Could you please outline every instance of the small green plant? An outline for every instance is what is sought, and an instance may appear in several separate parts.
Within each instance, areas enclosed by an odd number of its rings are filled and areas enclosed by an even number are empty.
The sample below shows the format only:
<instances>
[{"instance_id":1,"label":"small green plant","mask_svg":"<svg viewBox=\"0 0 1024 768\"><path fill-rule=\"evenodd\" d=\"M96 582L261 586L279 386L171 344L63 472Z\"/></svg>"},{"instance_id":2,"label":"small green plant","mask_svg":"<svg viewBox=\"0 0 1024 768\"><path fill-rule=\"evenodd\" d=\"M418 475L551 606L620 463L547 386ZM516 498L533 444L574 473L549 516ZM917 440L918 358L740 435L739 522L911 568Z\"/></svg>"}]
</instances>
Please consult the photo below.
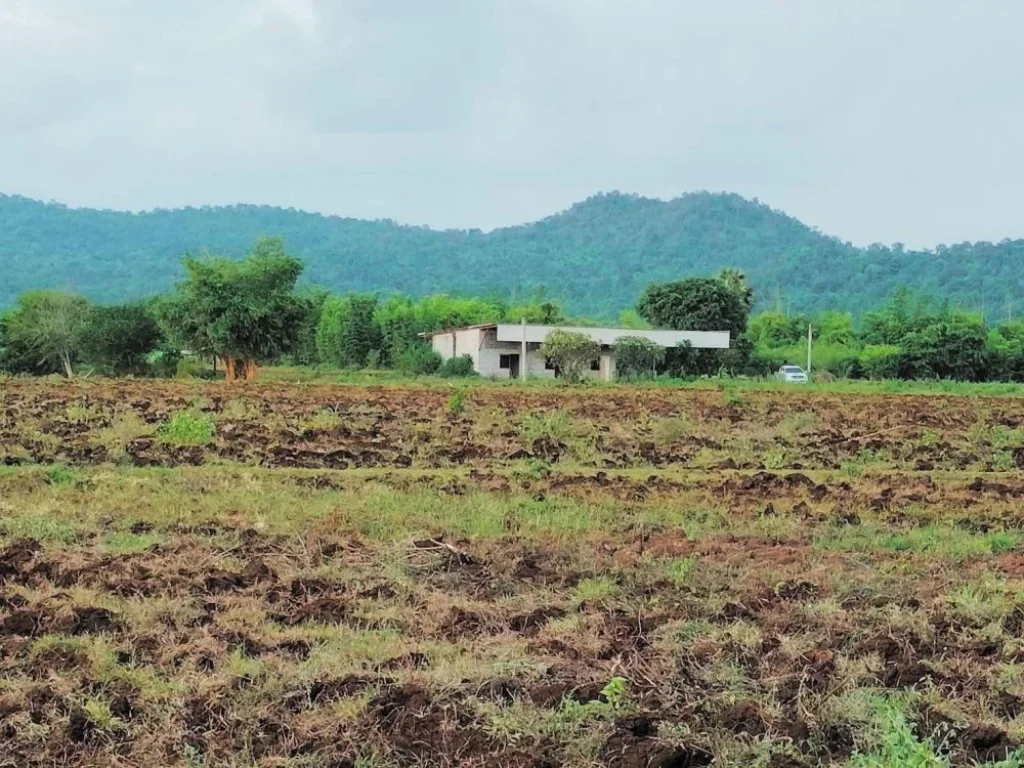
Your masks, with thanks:
<instances>
[{"instance_id":1,"label":"small green plant","mask_svg":"<svg viewBox=\"0 0 1024 768\"><path fill-rule=\"evenodd\" d=\"M995 453L993 457L992 466L994 471L999 472L1008 472L1016 469L1016 464L1012 452L1006 450L1002 450Z\"/></svg>"},{"instance_id":2,"label":"small green plant","mask_svg":"<svg viewBox=\"0 0 1024 768\"><path fill-rule=\"evenodd\" d=\"M61 486L70 485L75 482L75 474L65 466L57 464L47 469L45 475L47 484L51 486Z\"/></svg>"},{"instance_id":3,"label":"small green plant","mask_svg":"<svg viewBox=\"0 0 1024 768\"><path fill-rule=\"evenodd\" d=\"M841 469L851 477L858 477L864 474L868 466L877 460L877 456L873 450L866 448L861 448L851 460L842 464Z\"/></svg>"},{"instance_id":4,"label":"small green plant","mask_svg":"<svg viewBox=\"0 0 1024 768\"><path fill-rule=\"evenodd\" d=\"M618 708L624 701L626 693L626 679L617 676L612 678L601 690L601 695L611 707Z\"/></svg>"},{"instance_id":5,"label":"small green plant","mask_svg":"<svg viewBox=\"0 0 1024 768\"><path fill-rule=\"evenodd\" d=\"M764 454L763 463L766 470L778 470L786 467L788 463L788 459L785 451L781 449L771 449Z\"/></svg>"},{"instance_id":6,"label":"small green plant","mask_svg":"<svg viewBox=\"0 0 1024 768\"><path fill-rule=\"evenodd\" d=\"M454 415L461 415L465 409L465 390L460 388L456 390L448 399L447 404L448 411Z\"/></svg>"},{"instance_id":7,"label":"small green plant","mask_svg":"<svg viewBox=\"0 0 1024 768\"><path fill-rule=\"evenodd\" d=\"M542 459L531 457L525 461L522 469L514 470L513 475L518 478L523 480L538 481L542 480L551 475L552 470L550 463Z\"/></svg>"},{"instance_id":8,"label":"small green plant","mask_svg":"<svg viewBox=\"0 0 1024 768\"><path fill-rule=\"evenodd\" d=\"M335 410L328 408L323 408L300 422L300 427L316 432L332 432L338 429L341 425L341 418Z\"/></svg>"},{"instance_id":9,"label":"small green plant","mask_svg":"<svg viewBox=\"0 0 1024 768\"><path fill-rule=\"evenodd\" d=\"M109 704L106 700L98 698L90 698L83 705L83 711L91 723L99 730L108 733L118 729L122 725L121 721L112 714Z\"/></svg>"},{"instance_id":10,"label":"small green plant","mask_svg":"<svg viewBox=\"0 0 1024 768\"><path fill-rule=\"evenodd\" d=\"M573 418L567 411L558 410L546 413L524 415L519 422L519 430L524 439L530 443L540 438L545 438L558 442L564 442L572 438L573 426Z\"/></svg>"},{"instance_id":11,"label":"small green plant","mask_svg":"<svg viewBox=\"0 0 1024 768\"><path fill-rule=\"evenodd\" d=\"M1005 425L994 425L990 431L990 441L994 448L1005 449L1024 446L1024 430L1006 427Z\"/></svg>"},{"instance_id":12,"label":"small green plant","mask_svg":"<svg viewBox=\"0 0 1024 768\"><path fill-rule=\"evenodd\" d=\"M65 417L67 421L76 424L87 424L100 416L99 409L84 402L75 402L66 406L65 411Z\"/></svg>"},{"instance_id":13,"label":"small green plant","mask_svg":"<svg viewBox=\"0 0 1024 768\"><path fill-rule=\"evenodd\" d=\"M681 587L691 584L698 560L698 556L694 554L675 561L670 564L667 570L667 574L670 581L677 586Z\"/></svg>"},{"instance_id":14,"label":"small green plant","mask_svg":"<svg viewBox=\"0 0 1024 768\"><path fill-rule=\"evenodd\" d=\"M180 411L172 416L170 420L161 425L157 431L158 440L163 443L176 446L204 446L212 443L216 434L216 427L213 416L194 411Z\"/></svg>"},{"instance_id":15,"label":"small green plant","mask_svg":"<svg viewBox=\"0 0 1024 768\"><path fill-rule=\"evenodd\" d=\"M619 584L612 578L603 575L603 577L587 578L580 581L576 588L574 596L577 603L600 603L607 600L619 592Z\"/></svg>"},{"instance_id":16,"label":"small green plant","mask_svg":"<svg viewBox=\"0 0 1024 768\"><path fill-rule=\"evenodd\" d=\"M735 408L740 408L744 406L746 402L738 390L734 388L728 388L723 391L723 403L726 407Z\"/></svg>"},{"instance_id":17,"label":"small green plant","mask_svg":"<svg viewBox=\"0 0 1024 768\"><path fill-rule=\"evenodd\" d=\"M900 704L890 700L878 700L874 702L881 736L873 749L867 753L855 753L848 764L848 768L941 768L949 768L950 760L944 753L944 744L936 745L931 738L919 739ZM978 764L976 768L1021 768L1024 763L1024 750L1018 750L1002 761Z\"/></svg>"},{"instance_id":18,"label":"small green plant","mask_svg":"<svg viewBox=\"0 0 1024 768\"><path fill-rule=\"evenodd\" d=\"M436 375L443 378L465 378L472 377L477 375L474 368L474 362L471 356L467 354L445 360L437 370Z\"/></svg>"}]
</instances>

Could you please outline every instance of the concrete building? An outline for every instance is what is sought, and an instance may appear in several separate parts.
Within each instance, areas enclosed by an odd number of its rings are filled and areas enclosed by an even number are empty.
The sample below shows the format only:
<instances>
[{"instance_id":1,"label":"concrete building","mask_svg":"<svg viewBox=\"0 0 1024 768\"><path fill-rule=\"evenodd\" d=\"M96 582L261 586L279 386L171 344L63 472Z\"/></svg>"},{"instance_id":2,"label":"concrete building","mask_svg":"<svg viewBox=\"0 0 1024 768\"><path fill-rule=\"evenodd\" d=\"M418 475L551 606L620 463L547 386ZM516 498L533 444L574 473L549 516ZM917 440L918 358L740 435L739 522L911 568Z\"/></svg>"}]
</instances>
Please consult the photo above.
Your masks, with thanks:
<instances>
[{"instance_id":1,"label":"concrete building","mask_svg":"<svg viewBox=\"0 0 1024 768\"><path fill-rule=\"evenodd\" d=\"M476 371L483 376L495 378L514 378L519 377L554 378L555 370L538 351L547 336L556 326L511 324L484 324L428 334L434 350L445 360L467 354L471 357ZM588 335L602 346L600 357L593 362L590 376L610 381L615 375L615 363L612 348L617 339L626 336L644 337L663 347L674 347L687 340L694 348L728 349L730 345L729 331L690 331L644 330L558 326L559 329Z\"/></svg>"}]
</instances>

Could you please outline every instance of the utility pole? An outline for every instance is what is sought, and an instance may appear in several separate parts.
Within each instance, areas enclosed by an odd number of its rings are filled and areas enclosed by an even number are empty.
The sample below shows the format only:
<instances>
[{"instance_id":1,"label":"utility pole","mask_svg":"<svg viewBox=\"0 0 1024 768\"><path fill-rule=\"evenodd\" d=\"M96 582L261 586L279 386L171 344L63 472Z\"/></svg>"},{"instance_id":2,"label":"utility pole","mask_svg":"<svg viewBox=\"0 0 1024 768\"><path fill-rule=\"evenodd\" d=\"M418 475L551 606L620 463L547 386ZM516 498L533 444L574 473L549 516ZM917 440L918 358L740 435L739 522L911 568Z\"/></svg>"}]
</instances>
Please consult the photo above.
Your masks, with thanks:
<instances>
[{"instance_id":1,"label":"utility pole","mask_svg":"<svg viewBox=\"0 0 1024 768\"><path fill-rule=\"evenodd\" d=\"M807 347L807 362L806 371L809 382L811 377L812 357L812 326L809 322L808 326Z\"/></svg>"},{"instance_id":2,"label":"utility pole","mask_svg":"<svg viewBox=\"0 0 1024 768\"><path fill-rule=\"evenodd\" d=\"M520 376L522 381L526 381L527 377L527 348L526 325L526 319L521 317L522 339L521 351Z\"/></svg>"}]
</instances>

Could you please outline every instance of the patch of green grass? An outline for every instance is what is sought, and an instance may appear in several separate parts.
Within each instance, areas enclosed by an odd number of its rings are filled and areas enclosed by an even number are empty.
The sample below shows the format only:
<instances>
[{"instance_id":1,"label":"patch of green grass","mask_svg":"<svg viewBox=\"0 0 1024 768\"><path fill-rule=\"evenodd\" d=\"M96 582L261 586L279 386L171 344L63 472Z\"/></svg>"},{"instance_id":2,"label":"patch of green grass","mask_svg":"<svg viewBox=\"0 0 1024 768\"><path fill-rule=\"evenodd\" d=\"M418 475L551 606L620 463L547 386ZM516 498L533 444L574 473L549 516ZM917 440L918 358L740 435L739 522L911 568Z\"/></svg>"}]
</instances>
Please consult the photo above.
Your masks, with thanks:
<instances>
[{"instance_id":1,"label":"patch of green grass","mask_svg":"<svg viewBox=\"0 0 1024 768\"><path fill-rule=\"evenodd\" d=\"M1020 447L1024 447L1024 430L1016 428L1011 428L1004 425L994 425L989 432L989 440L994 448L1001 449L1006 449Z\"/></svg>"},{"instance_id":2,"label":"patch of green grass","mask_svg":"<svg viewBox=\"0 0 1024 768\"><path fill-rule=\"evenodd\" d=\"M833 530L816 540L816 545L824 549L870 553L886 551L900 553L931 554L952 559L959 562L969 558L1004 553L1012 550L1020 542L1020 537L1013 532L1001 531L986 533L975 533L943 523L934 523L901 532L895 532L872 525L846 526Z\"/></svg>"},{"instance_id":3,"label":"patch of green grass","mask_svg":"<svg viewBox=\"0 0 1024 768\"><path fill-rule=\"evenodd\" d=\"M605 602L619 593L621 588L614 578L607 576L600 576L581 580L574 591L574 598L577 604L597 604Z\"/></svg>"},{"instance_id":4,"label":"patch of green grass","mask_svg":"<svg viewBox=\"0 0 1024 768\"><path fill-rule=\"evenodd\" d=\"M1010 592L1006 584L1001 578L991 575L986 576L961 585L945 595L945 601L953 614L975 625L982 625L1002 619L1010 614L1021 601L1020 597Z\"/></svg>"},{"instance_id":5,"label":"patch of green grass","mask_svg":"<svg viewBox=\"0 0 1024 768\"><path fill-rule=\"evenodd\" d=\"M32 513L23 513L0 518L0 532L13 538L25 538L69 544L75 543L79 538L80 532L79 528L75 523L55 518L51 515Z\"/></svg>"},{"instance_id":6,"label":"patch of green grass","mask_svg":"<svg viewBox=\"0 0 1024 768\"><path fill-rule=\"evenodd\" d=\"M950 759L943 754L942 745L936 745L931 738L918 738L900 702L877 698L873 703L877 720L876 727L879 734L874 747L866 753L855 752L846 768L950 768ZM977 764L977 768L1021 768L1024 763L1024 750L1018 750L1003 761Z\"/></svg>"},{"instance_id":7,"label":"patch of green grass","mask_svg":"<svg viewBox=\"0 0 1024 768\"><path fill-rule=\"evenodd\" d=\"M157 545L166 541L166 537L158 533L153 532L141 533L133 533L129 531L118 531L107 537L103 542L103 549L111 553L124 554L146 551Z\"/></svg>"},{"instance_id":8,"label":"patch of green grass","mask_svg":"<svg viewBox=\"0 0 1024 768\"><path fill-rule=\"evenodd\" d=\"M46 483L51 486L57 486L72 485L76 479L75 473L63 465L57 464L48 468L45 473Z\"/></svg>"},{"instance_id":9,"label":"patch of green grass","mask_svg":"<svg viewBox=\"0 0 1024 768\"><path fill-rule=\"evenodd\" d=\"M546 438L556 442L566 442L572 437L574 424L572 416L565 410L556 410L547 413L527 414L521 417L518 422L519 432L527 443L531 443L540 438Z\"/></svg>"},{"instance_id":10,"label":"patch of green grass","mask_svg":"<svg viewBox=\"0 0 1024 768\"><path fill-rule=\"evenodd\" d=\"M841 465L841 470L851 477L860 477L872 465L877 463L878 459L876 454L873 450L866 448L861 448L854 457Z\"/></svg>"},{"instance_id":11,"label":"patch of green grass","mask_svg":"<svg viewBox=\"0 0 1024 768\"><path fill-rule=\"evenodd\" d=\"M214 419L211 415L195 411L181 411L172 415L170 419L159 427L157 431L157 439L163 443L176 446L205 446L212 443L216 435L216 425Z\"/></svg>"},{"instance_id":12,"label":"patch of green grass","mask_svg":"<svg viewBox=\"0 0 1024 768\"><path fill-rule=\"evenodd\" d=\"M306 429L317 432L335 432L341 425L341 417L335 410L328 408L324 408L319 410L315 413L301 420L299 425L302 429Z\"/></svg>"},{"instance_id":13,"label":"patch of green grass","mask_svg":"<svg viewBox=\"0 0 1024 768\"><path fill-rule=\"evenodd\" d=\"M997 472L1008 472L1016 469L1016 464L1012 452L1007 450L1001 450L994 454L992 462L993 470Z\"/></svg>"},{"instance_id":14,"label":"patch of green grass","mask_svg":"<svg viewBox=\"0 0 1024 768\"><path fill-rule=\"evenodd\" d=\"M676 560L669 564L666 570L669 580L678 587L689 586L692 582L694 573L699 559L698 555L694 554L683 558Z\"/></svg>"}]
</instances>

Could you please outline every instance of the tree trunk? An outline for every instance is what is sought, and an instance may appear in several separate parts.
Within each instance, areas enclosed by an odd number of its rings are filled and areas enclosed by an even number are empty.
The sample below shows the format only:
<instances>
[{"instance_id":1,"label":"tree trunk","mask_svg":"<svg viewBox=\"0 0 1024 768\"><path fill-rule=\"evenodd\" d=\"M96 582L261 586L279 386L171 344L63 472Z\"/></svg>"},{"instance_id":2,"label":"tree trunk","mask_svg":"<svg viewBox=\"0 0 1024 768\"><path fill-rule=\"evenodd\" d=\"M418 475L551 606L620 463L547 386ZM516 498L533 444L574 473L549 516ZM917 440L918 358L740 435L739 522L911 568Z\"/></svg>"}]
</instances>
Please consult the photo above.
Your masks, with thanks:
<instances>
[{"instance_id":1,"label":"tree trunk","mask_svg":"<svg viewBox=\"0 0 1024 768\"><path fill-rule=\"evenodd\" d=\"M71 363L70 354L66 353L60 353L60 358L64 372L67 378L73 378L73 368Z\"/></svg>"},{"instance_id":2,"label":"tree trunk","mask_svg":"<svg viewBox=\"0 0 1024 768\"><path fill-rule=\"evenodd\" d=\"M244 380L255 380L257 376L257 372L258 370L256 360L249 359L244 362Z\"/></svg>"},{"instance_id":3,"label":"tree trunk","mask_svg":"<svg viewBox=\"0 0 1024 768\"><path fill-rule=\"evenodd\" d=\"M225 377L227 381L234 381L236 378L236 362L233 358L225 357L224 360Z\"/></svg>"}]
</instances>

